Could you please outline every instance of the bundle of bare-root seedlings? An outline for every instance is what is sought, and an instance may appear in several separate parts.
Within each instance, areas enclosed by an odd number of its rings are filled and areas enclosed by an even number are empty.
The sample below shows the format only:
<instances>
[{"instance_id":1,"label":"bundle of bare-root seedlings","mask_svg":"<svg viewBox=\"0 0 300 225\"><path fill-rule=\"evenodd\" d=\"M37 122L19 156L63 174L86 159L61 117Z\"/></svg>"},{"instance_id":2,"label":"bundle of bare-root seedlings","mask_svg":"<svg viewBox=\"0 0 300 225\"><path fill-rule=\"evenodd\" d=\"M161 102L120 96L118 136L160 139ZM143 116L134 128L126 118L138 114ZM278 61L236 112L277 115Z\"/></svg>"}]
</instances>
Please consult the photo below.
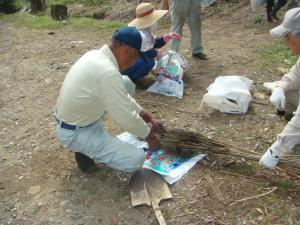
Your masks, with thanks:
<instances>
[{"instance_id":1,"label":"bundle of bare-root seedlings","mask_svg":"<svg viewBox=\"0 0 300 225\"><path fill-rule=\"evenodd\" d=\"M216 158L226 158L231 160L234 159L241 159L258 161L261 157L261 153L256 152L252 151L246 149L233 146L226 143L222 143L206 137L202 134L192 131L188 131L181 129L177 129L165 128L159 132L161 144L161 148L167 151L183 156L191 156L200 153L200 152ZM283 157L280 161L279 166L289 168L293 168L293 172L300 175L300 155L290 155Z\"/></svg>"}]
</instances>

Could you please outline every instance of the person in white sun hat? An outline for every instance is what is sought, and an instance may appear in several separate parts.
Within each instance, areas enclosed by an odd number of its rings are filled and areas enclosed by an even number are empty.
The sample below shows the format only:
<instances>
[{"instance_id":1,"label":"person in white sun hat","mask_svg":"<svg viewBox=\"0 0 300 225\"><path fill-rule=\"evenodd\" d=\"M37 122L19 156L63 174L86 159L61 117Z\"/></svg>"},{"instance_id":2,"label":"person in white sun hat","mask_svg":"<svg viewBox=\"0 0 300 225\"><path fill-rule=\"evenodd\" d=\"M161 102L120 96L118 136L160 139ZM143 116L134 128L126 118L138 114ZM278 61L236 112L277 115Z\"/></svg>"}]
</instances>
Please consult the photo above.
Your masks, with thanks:
<instances>
[{"instance_id":1,"label":"person in white sun hat","mask_svg":"<svg viewBox=\"0 0 300 225\"><path fill-rule=\"evenodd\" d=\"M300 80L300 57L295 65L291 68L290 72L284 75L281 80L273 83L272 94L270 97L270 102L280 111L285 111L285 113L289 113L294 112L293 116L284 129L278 136L277 140L264 154L261 158L259 163L264 167L272 169L276 168L280 158L284 155L296 145L300 143L300 107L299 102ZM300 55L300 6L287 11L282 24L269 31L273 37L284 37L287 45L291 52L297 55Z\"/></svg>"},{"instance_id":2,"label":"person in white sun hat","mask_svg":"<svg viewBox=\"0 0 300 225\"><path fill-rule=\"evenodd\" d=\"M165 34L162 37L156 38L154 33L157 27L157 23L163 16L167 14L168 10L156 10L151 3L142 3L137 6L136 11L136 18L127 25L130 26L134 26L139 30L143 37L142 49L144 58L139 57L136 61L134 65L130 67L126 70L121 72L124 75L128 75L131 80L135 82L139 79L146 76L155 65L155 59L159 59L162 55L162 51L159 49L162 47L172 39L180 40L182 38L177 34L173 32Z\"/></svg>"}]
</instances>

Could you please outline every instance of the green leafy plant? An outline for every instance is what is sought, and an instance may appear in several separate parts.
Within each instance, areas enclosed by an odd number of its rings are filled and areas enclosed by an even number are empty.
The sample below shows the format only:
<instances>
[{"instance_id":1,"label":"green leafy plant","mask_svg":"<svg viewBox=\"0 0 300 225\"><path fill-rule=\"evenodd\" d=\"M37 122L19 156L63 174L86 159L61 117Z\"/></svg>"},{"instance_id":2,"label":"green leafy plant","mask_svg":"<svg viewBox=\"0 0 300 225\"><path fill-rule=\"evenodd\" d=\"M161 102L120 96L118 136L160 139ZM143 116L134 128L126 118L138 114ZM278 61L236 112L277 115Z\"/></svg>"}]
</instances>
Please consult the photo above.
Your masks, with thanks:
<instances>
[{"instance_id":1,"label":"green leafy plant","mask_svg":"<svg viewBox=\"0 0 300 225\"><path fill-rule=\"evenodd\" d=\"M254 23L261 23L265 20L263 16L259 15L258 15L254 17L253 20Z\"/></svg>"},{"instance_id":2,"label":"green leafy plant","mask_svg":"<svg viewBox=\"0 0 300 225\"><path fill-rule=\"evenodd\" d=\"M108 0L48 0L46 1L47 5L56 4L62 4L67 5L74 4L78 3L76 4L81 4L85 6L97 5L101 5L105 3L107 3L110 1Z\"/></svg>"}]
</instances>

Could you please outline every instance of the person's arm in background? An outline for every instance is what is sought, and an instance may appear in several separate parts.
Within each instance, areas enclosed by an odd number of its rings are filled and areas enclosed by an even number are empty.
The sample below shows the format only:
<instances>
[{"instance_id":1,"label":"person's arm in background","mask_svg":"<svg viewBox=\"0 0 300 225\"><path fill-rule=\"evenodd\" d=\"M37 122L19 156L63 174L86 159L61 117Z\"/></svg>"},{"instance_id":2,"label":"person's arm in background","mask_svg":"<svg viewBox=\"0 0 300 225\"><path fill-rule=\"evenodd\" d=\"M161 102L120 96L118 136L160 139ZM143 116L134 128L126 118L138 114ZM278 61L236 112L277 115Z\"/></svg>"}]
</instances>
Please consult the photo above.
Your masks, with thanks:
<instances>
[{"instance_id":1,"label":"person's arm in background","mask_svg":"<svg viewBox=\"0 0 300 225\"><path fill-rule=\"evenodd\" d=\"M159 48L163 47L166 44L171 40L173 39L177 40L181 40L181 36L174 32L170 32L172 33L165 34L161 37L160 38L156 38L155 41L154 48L147 52L148 53L150 57L154 58L158 58L158 59L162 57L163 53Z\"/></svg>"},{"instance_id":2,"label":"person's arm in background","mask_svg":"<svg viewBox=\"0 0 300 225\"><path fill-rule=\"evenodd\" d=\"M170 32L170 33L165 34L161 37L159 38L155 38L155 41L154 48L160 48L164 46L166 44L173 39L177 40L181 40L181 36L178 34L174 32Z\"/></svg>"}]
</instances>

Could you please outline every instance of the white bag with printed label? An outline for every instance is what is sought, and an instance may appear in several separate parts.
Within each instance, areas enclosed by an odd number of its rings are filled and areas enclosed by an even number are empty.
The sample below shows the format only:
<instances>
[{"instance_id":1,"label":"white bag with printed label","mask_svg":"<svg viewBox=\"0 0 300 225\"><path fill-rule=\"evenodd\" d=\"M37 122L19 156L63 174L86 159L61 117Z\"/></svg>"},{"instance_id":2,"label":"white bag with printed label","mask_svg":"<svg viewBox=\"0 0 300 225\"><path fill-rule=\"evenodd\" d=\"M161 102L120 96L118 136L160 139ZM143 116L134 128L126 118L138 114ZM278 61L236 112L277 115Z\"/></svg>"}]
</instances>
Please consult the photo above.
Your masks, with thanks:
<instances>
[{"instance_id":1,"label":"white bag with printed label","mask_svg":"<svg viewBox=\"0 0 300 225\"><path fill-rule=\"evenodd\" d=\"M210 84L207 89L208 93L203 96L200 109L204 103L211 107L216 109L220 111L220 112L238 114L246 113L248 109L249 104L251 100L251 95L249 90L252 83L252 81L245 77L241 76L220 76L215 79L214 83Z\"/></svg>"},{"instance_id":2,"label":"white bag with printed label","mask_svg":"<svg viewBox=\"0 0 300 225\"><path fill-rule=\"evenodd\" d=\"M182 99L183 93L183 89L184 85L182 80L184 72L188 69L188 64L186 60L178 53L174 51L169 50L161 59L157 61L156 71L158 75L157 80L154 84L147 89L147 91L157 93L163 94L169 96L174 96Z\"/></svg>"}]
</instances>

